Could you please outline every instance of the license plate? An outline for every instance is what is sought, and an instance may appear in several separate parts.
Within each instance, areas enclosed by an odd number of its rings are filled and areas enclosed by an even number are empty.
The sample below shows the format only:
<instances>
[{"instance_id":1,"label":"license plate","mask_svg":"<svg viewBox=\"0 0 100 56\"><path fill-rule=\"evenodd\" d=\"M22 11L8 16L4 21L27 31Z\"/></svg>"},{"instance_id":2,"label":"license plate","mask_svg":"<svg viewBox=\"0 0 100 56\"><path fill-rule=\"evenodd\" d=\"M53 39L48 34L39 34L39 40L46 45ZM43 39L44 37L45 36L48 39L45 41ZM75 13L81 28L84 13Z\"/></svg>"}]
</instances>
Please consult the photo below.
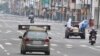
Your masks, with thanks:
<instances>
[{"instance_id":1,"label":"license plate","mask_svg":"<svg viewBox=\"0 0 100 56\"><path fill-rule=\"evenodd\" d=\"M40 45L38 44L42 44L42 41L33 41L33 44Z\"/></svg>"},{"instance_id":2,"label":"license plate","mask_svg":"<svg viewBox=\"0 0 100 56\"><path fill-rule=\"evenodd\" d=\"M92 40L93 41L95 41L94 37Z\"/></svg>"}]
</instances>

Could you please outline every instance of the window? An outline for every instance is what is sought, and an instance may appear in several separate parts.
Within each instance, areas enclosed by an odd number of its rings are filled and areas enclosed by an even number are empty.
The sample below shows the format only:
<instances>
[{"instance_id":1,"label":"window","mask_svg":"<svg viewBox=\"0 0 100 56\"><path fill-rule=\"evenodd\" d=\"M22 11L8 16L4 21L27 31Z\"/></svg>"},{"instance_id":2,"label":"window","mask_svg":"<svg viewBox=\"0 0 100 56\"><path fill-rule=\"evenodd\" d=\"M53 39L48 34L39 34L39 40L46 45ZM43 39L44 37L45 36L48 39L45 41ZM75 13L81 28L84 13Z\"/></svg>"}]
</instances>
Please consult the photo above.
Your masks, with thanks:
<instances>
[{"instance_id":1,"label":"window","mask_svg":"<svg viewBox=\"0 0 100 56\"><path fill-rule=\"evenodd\" d=\"M47 37L47 33L45 32L35 32L32 31L28 32L27 38L28 36L28 38L37 39L45 39Z\"/></svg>"}]
</instances>

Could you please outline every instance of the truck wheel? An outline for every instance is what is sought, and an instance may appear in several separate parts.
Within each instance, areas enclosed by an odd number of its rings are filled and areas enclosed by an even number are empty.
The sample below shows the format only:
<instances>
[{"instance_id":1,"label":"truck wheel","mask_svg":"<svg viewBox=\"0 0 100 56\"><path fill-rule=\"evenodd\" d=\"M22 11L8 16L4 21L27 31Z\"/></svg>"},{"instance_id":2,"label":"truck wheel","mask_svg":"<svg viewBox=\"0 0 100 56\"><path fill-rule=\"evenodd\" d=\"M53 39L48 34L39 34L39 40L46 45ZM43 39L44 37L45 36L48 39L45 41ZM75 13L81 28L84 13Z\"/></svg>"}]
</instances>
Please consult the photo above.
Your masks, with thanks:
<instances>
[{"instance_id":1,"label":"truck wheel","mask_svg":"<svg viewBox=\"0 0 100 56\"><path fill-rule=\"evenodd\" d=\"M44 55L50 55L50 51L48 51L44 53L46 54Z\"/></svg>"},{"instance_id":2,"label":"truck wheel","mask_svg":"<svg viewBox=\"0 0 100 56\"><path fill-rule=\"evenodd\" d=\"M81 34L81 39L85 39L85 34Z\"/></svg>"}]
</instances>

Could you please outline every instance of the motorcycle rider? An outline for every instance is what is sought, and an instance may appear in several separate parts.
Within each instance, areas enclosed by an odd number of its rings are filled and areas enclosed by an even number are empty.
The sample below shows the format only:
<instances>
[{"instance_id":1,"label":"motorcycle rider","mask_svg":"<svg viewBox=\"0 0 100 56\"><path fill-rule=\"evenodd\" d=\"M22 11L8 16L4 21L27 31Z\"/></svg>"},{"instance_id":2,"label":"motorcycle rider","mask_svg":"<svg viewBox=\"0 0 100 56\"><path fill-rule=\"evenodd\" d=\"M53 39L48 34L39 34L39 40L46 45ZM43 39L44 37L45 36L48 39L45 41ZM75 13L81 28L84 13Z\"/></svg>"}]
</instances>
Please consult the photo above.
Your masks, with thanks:
<instances>
[{"instance_id":1,"label":"motorcycle rider","mask_svg":"<svg viewBox=\"0 0 100 56\"><path fill-rule=\"evenodd\" d=\"M95 41L97 37L96 37L97 31L95 29L92 29L89 34L91 35L89 36L89 43L90 43L92 37L92 35L95 36ZM94 35L93 34L94 34Z\"/></svg>"},{"instance_id":2,"label":"motorcycle rider","mask_svg":"<svg viewBox=\"0 0 100 56\"><path fill-rule=\"evenodd\" d=\"M31 22L34 22L34 14L35 13L31 12L28 18L28 20L29 18Z\"/></svg>"}]
</instances>

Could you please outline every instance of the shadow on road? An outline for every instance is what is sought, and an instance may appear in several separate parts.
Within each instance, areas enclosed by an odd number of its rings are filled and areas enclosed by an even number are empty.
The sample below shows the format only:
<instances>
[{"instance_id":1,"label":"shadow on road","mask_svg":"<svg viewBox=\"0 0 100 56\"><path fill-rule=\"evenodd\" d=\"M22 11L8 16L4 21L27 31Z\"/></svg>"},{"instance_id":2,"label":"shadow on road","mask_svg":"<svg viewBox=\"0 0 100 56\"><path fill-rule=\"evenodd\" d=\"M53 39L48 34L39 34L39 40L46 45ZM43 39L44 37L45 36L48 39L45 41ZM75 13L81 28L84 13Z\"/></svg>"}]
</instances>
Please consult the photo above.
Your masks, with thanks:
<instances>
[{"instance_id":1,"label":"shadow on road","mask_svg":"<svg viewBox=\"0 0 100 56\"><path fill-rule=\"evenodd\" d=\"M43 53L29 53L23 54L17 53L18 56L22 56L25 55L23 56L31 55L42 56L49 56L51 55L46 55Z\"/></svg>"}]
</instances>

